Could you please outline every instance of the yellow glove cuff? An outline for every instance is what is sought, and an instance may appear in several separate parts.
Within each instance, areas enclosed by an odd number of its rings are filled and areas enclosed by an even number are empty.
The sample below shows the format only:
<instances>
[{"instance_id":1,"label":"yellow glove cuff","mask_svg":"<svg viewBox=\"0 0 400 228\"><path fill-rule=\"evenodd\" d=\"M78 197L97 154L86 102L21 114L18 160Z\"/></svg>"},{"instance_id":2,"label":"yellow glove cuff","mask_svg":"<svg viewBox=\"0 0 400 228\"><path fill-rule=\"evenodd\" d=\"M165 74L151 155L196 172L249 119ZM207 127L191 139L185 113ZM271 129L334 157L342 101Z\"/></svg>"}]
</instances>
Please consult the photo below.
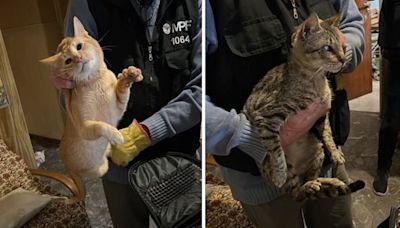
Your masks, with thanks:
<instances>
[{"instance_id":1,"label":"yellow glove cuff","mask_svg":"<svg viewBox=\"0 0 400 228\"><path fill-rule=\"evenodd\" d=\"M129 127L121 129L120 132L123 136L124 140L124 143L119 145L111 145L111 154L110 152L111 159L114 163L120 166L126 166L132 160L142 151L151 145L151 140L147 133L139 123L135 119Z\"/></svg>"}]
</instances>

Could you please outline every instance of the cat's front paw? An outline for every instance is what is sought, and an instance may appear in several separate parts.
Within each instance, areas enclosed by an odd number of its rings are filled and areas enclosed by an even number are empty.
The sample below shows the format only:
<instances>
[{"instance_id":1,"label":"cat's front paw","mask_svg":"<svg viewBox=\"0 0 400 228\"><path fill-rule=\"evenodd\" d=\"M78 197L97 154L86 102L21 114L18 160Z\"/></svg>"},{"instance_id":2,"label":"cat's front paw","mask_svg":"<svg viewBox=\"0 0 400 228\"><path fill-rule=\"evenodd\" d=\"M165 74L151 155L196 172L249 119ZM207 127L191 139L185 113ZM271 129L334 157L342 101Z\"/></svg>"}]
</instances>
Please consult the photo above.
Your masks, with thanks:
<instances>
[{"instance_id":1,"label":"cat's front paw","mask_svg":"<svg viewBox=\"0 0 400 228\"><path fill-rule=\"evenodd\" d=\"M109 140L111 144L116 145L122 144L124 143L124 139L122 134L116 129L113 129L110 133L108 139Z\"/></svg>"},{"instance_id":2,"label":"cat's front paw","mask_svg":"<svg viewBox=\"0 0 400 228\"><path fill-rule=\"evenodd\" d=\"M121 74L118 75L118 79L121 80L123 80L129 83L138 82L143 80L143 76L141 70L138 68L132 66L128 66L130 67L124 69Z\"/></svg>"},{"instance_id":3,"label":"cat's front paw","mask_svg":"<svg viewBox=\"0 0 400 228\"><path fill-rule=\"evenodd\" d=\"M338 149L334 150L331 154L332 160L335 164L341 165L339 164L344 164L345 160L345 159L344 155L342 151Z\"/></svg>"},{"instance_id":4,"label":"cat's front paw","mask_svg":"<svg viewBox=\"0 0 400 228\"><path fill-rule=\"evenodd\" d=\"M312 180L307 182L303 185L303 187L305 192L310 194L314 194L318 192L319 191L320 191L322 183L317 180Z\"/></svg>"}]
</instances>

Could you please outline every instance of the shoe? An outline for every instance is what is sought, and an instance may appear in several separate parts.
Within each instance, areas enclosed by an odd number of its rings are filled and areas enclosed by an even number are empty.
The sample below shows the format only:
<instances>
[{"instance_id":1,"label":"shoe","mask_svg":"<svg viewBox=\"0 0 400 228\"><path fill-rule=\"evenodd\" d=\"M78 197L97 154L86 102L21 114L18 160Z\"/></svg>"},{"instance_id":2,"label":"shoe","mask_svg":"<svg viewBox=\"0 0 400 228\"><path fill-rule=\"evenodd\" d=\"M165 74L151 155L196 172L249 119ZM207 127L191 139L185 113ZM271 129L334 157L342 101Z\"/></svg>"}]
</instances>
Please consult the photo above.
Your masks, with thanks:
<instances>
[{"instance_id":1,"label":"shoe","mask_svg":"<svg viewBox=\"0 0 400 228\"><path fill-rule=\"evenodd\" d=\"M399 227L400 223L400 208L396 207L392 207L390 213L389 222L389 226L387 226L391 228L394 227Z\"/></svg>"},{"instance_id":2,"label":"shoe","mask_svg":"<svg viewBox=\"0 0 400 228\"><path fill-rule=\"evenodd\" d=\"M383 196L387 194L388 190L388 183L389 173L388 171L378 170L373 182L373 189L375 194L379 196Z\"/></svg>"}]
</instances>

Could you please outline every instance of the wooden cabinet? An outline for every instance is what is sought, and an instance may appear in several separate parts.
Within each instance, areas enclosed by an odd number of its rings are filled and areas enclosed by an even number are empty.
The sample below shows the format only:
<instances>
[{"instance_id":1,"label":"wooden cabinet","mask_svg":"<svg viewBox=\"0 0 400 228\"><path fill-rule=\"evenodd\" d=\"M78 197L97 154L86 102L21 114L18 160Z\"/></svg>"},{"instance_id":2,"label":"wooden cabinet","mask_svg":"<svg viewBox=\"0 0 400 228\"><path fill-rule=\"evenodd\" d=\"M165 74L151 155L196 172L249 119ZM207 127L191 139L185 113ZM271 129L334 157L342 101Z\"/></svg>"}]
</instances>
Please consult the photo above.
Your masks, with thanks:
<instances>
[{"instance_id":1,"label":"wooden cabinet","mask_svg":"<svg viewBox=\"0 0 400 228\"><path fill-rule=\"evenodd\" d=\"M357 5L360 11L364 18L365 42L363 57L363 61L352 73L344 75L343 79L344 81L344 86L347 92L349 100L353 99L372 92L372 76L371 53L371 20L368 9L366 0L356 0Z\"/></svg>"},{"instance_id":2,"label":"wooden cabinet","mask_svg":"<svg viewBox=\"0 0 400 228\"><path fill-rule=\"evenodd\" d=\"M65 13L66 0L13 0L13 1L0 1L0 28L3 34L6 50L11 66L29 131L32 134L49 138L60 139L64 126L63 113L60 107L57 90L49 81L50 72L48 67L38 62L39 60L55 53L58 44L62 38L62 24Z\"/></svg>"},{"instance_id":3,"label":"wooden cabinet","mask_svg":"<svg viewBox=\"0 0 400 228\"><path fill-rule=\"evenodd\" d=\"M0 87L4 88L2 96L6 96L7 102L4 102L0 110L0 136L11 150L22 157L31 169L36 167L33 150L24 116L19 97L18 92L8 58L1 31L0 29Z\"/></svg>"}]
</instances>

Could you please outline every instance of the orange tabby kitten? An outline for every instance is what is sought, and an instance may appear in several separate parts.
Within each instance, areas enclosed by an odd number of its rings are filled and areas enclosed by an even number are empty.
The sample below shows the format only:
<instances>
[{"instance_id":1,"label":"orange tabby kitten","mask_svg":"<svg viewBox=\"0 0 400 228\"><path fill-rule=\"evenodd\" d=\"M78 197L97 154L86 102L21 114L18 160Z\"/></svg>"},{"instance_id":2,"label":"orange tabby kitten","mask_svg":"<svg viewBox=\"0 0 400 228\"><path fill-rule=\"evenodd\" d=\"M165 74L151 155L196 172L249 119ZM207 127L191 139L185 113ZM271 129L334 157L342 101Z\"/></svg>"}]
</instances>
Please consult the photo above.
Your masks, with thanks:
<instances>
[{"instance_id":1,"label":"orange tabby kitten","mask_svg":"<svg viewBox=\"0 0 400 228\"><path fill-rule=\"evenodd\" d=\"M106 150L109 143L114 144L120 144L124 142L122 135L115 127L125 111L129 97L131 83L143 80L140 69L131 66L118 75L118 81L114 73L107 69L102 50L98 42L89 35L79 20L75 16L73 20L75 36L64 38L58 47L58 53L40 61L51 65L53 72L59 72L75 82L75 88L71 90L63 90L67 112L66 124L60 145L60 155L66 169L72 177L81 176L99 177L105 174L108 169L108 164Z\"/></svg>"}]
</instances>

